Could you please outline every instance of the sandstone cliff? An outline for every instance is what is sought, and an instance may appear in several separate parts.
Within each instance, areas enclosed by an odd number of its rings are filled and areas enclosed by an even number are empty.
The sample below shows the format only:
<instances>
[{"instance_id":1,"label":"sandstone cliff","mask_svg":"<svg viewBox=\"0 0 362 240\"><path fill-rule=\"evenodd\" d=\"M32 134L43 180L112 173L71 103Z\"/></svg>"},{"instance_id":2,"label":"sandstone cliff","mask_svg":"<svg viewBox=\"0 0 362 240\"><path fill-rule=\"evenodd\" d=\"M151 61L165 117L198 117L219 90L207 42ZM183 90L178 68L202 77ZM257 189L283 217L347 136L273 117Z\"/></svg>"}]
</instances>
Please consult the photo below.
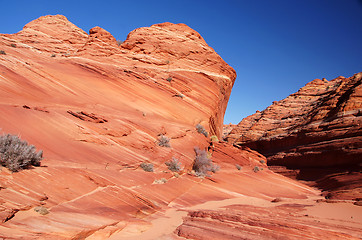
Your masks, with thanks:
<instances>
[{"instance_id":1,"label":"sandstone cliff","mask_svg":"<svg viewBox=\"0 0 362 240\"><path fill-rule=\"evenodd\" d=\"M317 180L317 186L321 187L326 190L332 190L334 197L340 197L350 199L362 197L362 183L360 175L362 154L362 89L361 82L362 72L348 78L339 77L330 81L317 79L307 84L297 92L280 101L274 103L263 111L244 118L230 133L227 138L228 142L241 146L247 146L258 151L267 157L269 165L275 165L284 166L290 169L298 169L297 178L307 180Z\"/></svg>"},{"instance_id":2,"label":"sandstone cliff","mask_svg":"<svg viewBox=\"0 0 362 240\"><path fill-rule=\"evenodd\" d=\"M360 231L358 210L352 214L353 220L348 219L346 228L336 221L326 220L320 216L318 229L313 228L315 217L306 217L304 212L316 204L315 200L319 198L319 191L267 170L264 156L248 148L241 150L224 143L215 143L211 159L220 166L220 171L206 178L198 178L190 171L195 157L194 147L206 148L211 139L197 132L195 126L200 123L212 135L220 137L225 109L235 77L235 71L222 60L205 42L197 32L182 24L164 23L134 30L120 46L110 33L99 27L92 28L88 34L71 23L63 16L43 16L28 24L18 34L0 34L0 50L5 51L0 56L0 125L2 133L16 134L45 152L42 166L13 173L2 167L0 174L0 238L27 239L177 239L181 237L204 239L219 238L230 239L240 237L233 229L244 229L243 236L264 238L289 236L302 238L306 236L305 229L316 239L324 237L357 238ZM283 220L274 219L278 227L269 222L255 229L255 219L247 222L238 221L233 225L225 224L225 216L237 220L239 215L247 213L260 219L270 219L272 213L280 213L279 208L283 209ZM165 163L174 157L180 160L183 170L176 174L167 169ZM162 134L170 139L170 147L159 147L158 140ZM152 163L155 172L142 171L140 163ZM278 231L285 222L290 222L287 228L297 229L292 232L283 227L284 231ZM207 214L222 216L210 222ZM298 209L293 216L287 214L288 209ZM204 215L195 215L195 210L206 211ZM282 200L276 204L270 201L278 198ZM297 224L291 221L303 217Z\"/></svg>"}]
</instances>

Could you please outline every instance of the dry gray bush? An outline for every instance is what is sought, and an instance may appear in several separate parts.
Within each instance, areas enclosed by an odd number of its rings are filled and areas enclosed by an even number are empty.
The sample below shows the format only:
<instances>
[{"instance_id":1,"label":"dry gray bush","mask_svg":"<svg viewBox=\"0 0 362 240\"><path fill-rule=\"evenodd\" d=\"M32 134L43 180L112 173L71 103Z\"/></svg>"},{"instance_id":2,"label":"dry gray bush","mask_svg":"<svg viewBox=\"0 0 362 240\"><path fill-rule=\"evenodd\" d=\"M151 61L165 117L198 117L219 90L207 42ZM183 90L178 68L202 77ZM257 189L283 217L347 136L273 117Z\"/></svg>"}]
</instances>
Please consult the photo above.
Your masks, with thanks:
<instances>
[{"instance_id":1,"label":"dry gray bush","mask_svg":"<svg viewBox=\"0 0 362 240\"><path fill-rule=\"evenodd\" d=\"M158 140L158 145L162 147L170 147L169 140L170 142L170 138L167 137L161 134Z\"/></svg>"},{"instance_id":2,"label":"dry gray bush","mask_svg":"<svg viewBox=\"0 0 362 240\"><path fill-rule=\"evenodd\" d=\"M141 163L140 166L144 171L148 172L152 172L154 171L153 166L153 164L151 163Z\"/></svg>"},{"instance_id":3,"label":"dry gray bush","mask_svg":"<svg viewBox=\"0 0 362 240\"><path fill-rule=\"evenodd\" d=\"M178 159L177 159L174 157L172 157L172 160L169 160L171 161L164 163L169 167L167 168L173 172L179 172L181 169L181 164Z\"/></svg>"},{"instance_id":4,"label":"dry gray bush","mask_svg":"<svg viewBox=\"0 0 362 240\"><path fill-rule=\"evenodd\" d=\"M198 132L199 133L203 134L205 137L208 137L208 133L205 129L201 124L197 124L196 127L196 128Z\"/></svg>"},{"instance_id":5,"label":"dry gray bush","mask_svg":"<svg viewBox=\"0 0 362 240\"><path fill-rule=\"evenodd\" d=\"M194 170L196 175L199 176L209 176L208 172L212 172L214 173L220 169L221 168L217 165L212 163L212 160L208 158L207 154L205 150L201 150L197 147L195 147L194 150L196 154L196 156L193 165L193 170Z\"/></svg>"},{"instance_id":6,"label":"dry gray bush","mask_svg":"<svg viewBox=\"0 0 362 240\"><path fill-rule=\"evenodd\" d=\"M16 172L22 169L26 169L32 166L40 166L40 162L43 158L43 151L36 152L35 146L29 145L26 141L22 141L18 136L8 134L6 135L0 136L0 162L2 166L6 167L13 172Z\"/></svg>"}]
</instances>

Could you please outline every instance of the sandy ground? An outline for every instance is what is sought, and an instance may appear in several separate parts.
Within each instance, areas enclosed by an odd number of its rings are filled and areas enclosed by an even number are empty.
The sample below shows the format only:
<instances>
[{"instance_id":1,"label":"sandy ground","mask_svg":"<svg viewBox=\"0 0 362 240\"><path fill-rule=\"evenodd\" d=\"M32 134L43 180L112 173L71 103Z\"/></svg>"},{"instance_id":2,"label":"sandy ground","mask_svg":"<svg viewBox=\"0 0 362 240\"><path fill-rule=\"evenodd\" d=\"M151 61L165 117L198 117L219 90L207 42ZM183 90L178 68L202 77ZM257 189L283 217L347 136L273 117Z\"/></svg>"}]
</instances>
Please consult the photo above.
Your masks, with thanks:
<instances>
[{"instance_id":1,"label":"sandy ground","mask_svg":"<svg viewBox=\"0 0 362 240\"><path fill-rule=\"evenodd\" d=\"M313 206L307 207L303 214L319 219L324 222L333 223L337 223L344 226L352 226L361 228L361 237L362 235L362 206L354 205L350 203L326 203L322 202L324 203L319 203Z\"/></svg>"},{"instance_id":2,"label":"sandy ground","mask_svg":"<svg viewBox=\"0 0 362 240\"><path fill-rule=\"evenodd\" d=\"M283 198L281 202L273 203L267 200L247 196L217 201L210 201L187 208L177 209L177 206L173 206L174 208L168 210L164 213L158 213L152 216L154 219L145 224L135 223L130 223L123 229L118 232L113 234L109 239L123 239L127 240L146 239L172 239L172 234L177 227L182 224L182 218L186 216L188 211L197 210L214 210L221 209L233 205L249 205L257 207L272 208L287 204L297 204L306 205L305 210L301 211L301 216L308 218L312 221L320 222L324 223L335 224L360 228L362 233L362 207L354 205L350 203L326 203L324 202L316 203L316 200L320 197L315 197L307 199L291 199Z\"/></svg>"}]
</instances>

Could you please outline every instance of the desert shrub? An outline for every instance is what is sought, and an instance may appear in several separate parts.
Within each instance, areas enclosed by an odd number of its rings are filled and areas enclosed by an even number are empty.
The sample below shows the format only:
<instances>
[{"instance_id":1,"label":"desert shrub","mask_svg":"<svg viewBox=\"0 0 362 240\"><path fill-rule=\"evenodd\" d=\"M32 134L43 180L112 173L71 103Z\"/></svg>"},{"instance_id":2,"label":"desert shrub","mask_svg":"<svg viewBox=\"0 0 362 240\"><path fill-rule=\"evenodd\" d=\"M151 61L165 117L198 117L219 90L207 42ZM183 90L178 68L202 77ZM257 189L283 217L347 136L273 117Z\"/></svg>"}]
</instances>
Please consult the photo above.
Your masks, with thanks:
<instances>
[{"instance_id":1,"label":"desert shrub","mask_svg":"<svg viewBox=\"0 0 362 240\"><path fill-rule=\"evenodd\" d=\"M13 172L16 172L30 167L31 166L40 166L40 162L43 158L43 151L36 152L36 148L32 145L28 145L27 141L23 141L14 135L7 134L7 135L0 136L0 162L2 166L6 167Z\"/></svg>"},{"instance_id":2,"label":"desert shrub","mask_svg":"<svg viewBox=\"0 0 362 240\"><path fill-rule=\"evenodd\" d=\"M159 179L157 179L152 183L157 184L163 184L167 182L167 179L163 178Z\"/></svg>"},{"instance_id":3,"label":"desert shrub","mask_svg":"<svg viewBox=\"0 0 362 240\"><path fill-rule=\"evenodd\" d=\"M237 169L238 170L240 171L242 168L240 165L237 164L235 165Z\"/></svg>"},{"instance_id":4,"label":"desert shrub","mask_svg":"<svg viewBox=\"0 0 362 240\"><path fill-rule=\"evenodd\" d=\"M193 164L193 168L192 168L197 176L209 176L208 172L212 172L214 173L219 170L219 166L215 164L213 164L211 159L209 159L205 150L201 150L197 147L194 148L194 149L196 156Z\"/></svg>"},{"instance_id":5,"label":"desert shrub","mask_svg":"<svg viewBox=\"0 0 362 240\"><path fill-rule=\"evenodd\" d=\"M260 163L265 164L265 160L260 160Z\"/></svg>"},{"instance_id":6,"label":"desert shrub","mask_svg":"<svg viewBox=\"0 0 362 240\"><path fill-rule=\"evenodd\" d=\"M167 168L173 172L179 172L181 169L181 164L178 159L177 159L174 157L172 157L172 160L169 160L171 161L164 163L169 167Z\"/></svg>"},{"instance_id":7,"label":"desert shrub","mask_svg":"<svg viewBox=\"0 0 362 240\"><path fill-rule=\"evenodd\" d=\"M178 97L182 99L184 98L184 95L182 94L176 94L172 96L174 97Z\"/></svg>"},{"instance_id":8,"label":"desert shrub","mask_svg":"<svg viewBox=\"0 0 362 240\"><path fill-rule=\"evenodd\" d=\"M144 171L148 172L152 172L154 171L153 166L153 164L151 163L141 163L140 166Z\"/></svg>"},{"instance_id":9,"label":"desert shrub","mask_svg":"<svg viewBox=\"0 0 362 240\"><path fill-rule=\"evenodd\" d=\"M118 40L117 41L117 45L119 46L125 41Z\"/></svg>"},{"instance_id":10,"label":"desert shrub","mask_svg":"<svg viewBox=\"0 0 362 240\"><path fill-rule=\"evenodd\" d=\"M260 169L258 166L257 166L255 166L253 170L255 173L261 170Z\"/></svg>"},{"instance_id":11,"label":"desert shrub","mask_svg":"<svg viewBox=\"0 0 362 240\"><path fill-rule=\"evenodd\" d=\"M166 79L169 83L170 82L172 81L172 77L171 76Z\"/></svg>"},{"instance_id":12,"label":"desert shrub","mask_svg":"<svg viewBox=\"0 0 362 240\"><path fill-rule=\"evenodd\" d=\"M15 45L17 44L12 43L10 46L14 48L18 47Z\"/></svg>"},{"instance_id":13,"label":"desert shrub","mask_svg":"<svg viewBox=\"0 0 362 240\"><path fill-rule=\"evenodd\" d=\"M43 206L37 206L39 207L35 207L34 210L36 212L37 212L42 215L45 215L49 213L48 209Z\"/></svg>"},{"instance_id":14,"label":"desert shrub","mask_svg":"<svg viewBox=\"0 0 362 240\"><path fill-rule=\"evenodd\" d=\"M2 55L6 55L6 52L2 50L0 50L0 54Z\"/></svg>"},{"instance_id":15,"label":"desert shrub","mask_svg":"<svg viewBox=\"0 0 362 240\"><path fill-rule=\"evenodd\" d=\"M161 134L158 140L158 145L162 147L170 147L170 142L169 144L170 138L167 137Z\"/></svg>"},{"instance_id":16,"label":"desert shrub","mask_svg":"<svg viewBox=\"0 0 362 240\"><path fill-rule=\"evenodd\" d=\"M52 54L51 57L56 57L56 54Z\"/></svg>"},{"instance_id":17,"label":"desert shrub","mask_svg":"<svg viewBox=\"0 0 362 240\"><path fill-rule=\"evenodd\" d=\"M217 136L216 135L212 135L210 138L211 142L219 142L219 140Z\"/></svg>"},{"instance_id":18,"label":"desert shrub","mask_svg":"<svg viewBox=\"0 0 362 240\"><path fill-rule=\"evenodd\" d=\"M282 199L278 197L274 199L270 202L272 202L275 203L283 201L282 200Z\"/></svg>"},{"instance_id":19,"label":"desert shrub","mask_svg":"<svg viewBox=\"0 0 362 240\"><path fill-rule=\"evenodd\" d=\"M196 126L196 130L199 131L197 132L202 134L206 137L208 137L208 133L205 129L201 124L197 124Z\"/></svg>"}]
</instances>

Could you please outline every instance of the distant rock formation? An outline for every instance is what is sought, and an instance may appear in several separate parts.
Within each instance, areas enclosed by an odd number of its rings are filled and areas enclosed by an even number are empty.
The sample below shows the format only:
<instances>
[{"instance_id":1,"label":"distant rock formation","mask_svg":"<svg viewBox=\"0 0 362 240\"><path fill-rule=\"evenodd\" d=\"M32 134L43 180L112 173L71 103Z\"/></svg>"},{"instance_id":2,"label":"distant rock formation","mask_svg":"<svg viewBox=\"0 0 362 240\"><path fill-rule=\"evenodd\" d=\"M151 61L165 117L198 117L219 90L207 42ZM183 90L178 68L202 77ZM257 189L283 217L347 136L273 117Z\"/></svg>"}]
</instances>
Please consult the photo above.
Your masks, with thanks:
<instances>
[{"instance_id":1,"label":"distant rock formation","mask_svg":"<svg viewBox=\"0 0 362 240\"><path fill-rule=\"evenodd\" d=\"M348 78L339 77L330 81L317 79L307 84L297 92L280 101L274 103L263 111L244 118L230 133L227 137L227 141L236 145L249 147L261 153L267 157L269 165L285 166L289 169L298 169L299 174L294 174L297 178L307 180L316 180L319 187L334 192L328 197L343 198L351 198L362 197L362 177L356 178L356 174L361 176L362 152L362 89L361 82L362 72Z\"/></svg>"}]
</instances>

